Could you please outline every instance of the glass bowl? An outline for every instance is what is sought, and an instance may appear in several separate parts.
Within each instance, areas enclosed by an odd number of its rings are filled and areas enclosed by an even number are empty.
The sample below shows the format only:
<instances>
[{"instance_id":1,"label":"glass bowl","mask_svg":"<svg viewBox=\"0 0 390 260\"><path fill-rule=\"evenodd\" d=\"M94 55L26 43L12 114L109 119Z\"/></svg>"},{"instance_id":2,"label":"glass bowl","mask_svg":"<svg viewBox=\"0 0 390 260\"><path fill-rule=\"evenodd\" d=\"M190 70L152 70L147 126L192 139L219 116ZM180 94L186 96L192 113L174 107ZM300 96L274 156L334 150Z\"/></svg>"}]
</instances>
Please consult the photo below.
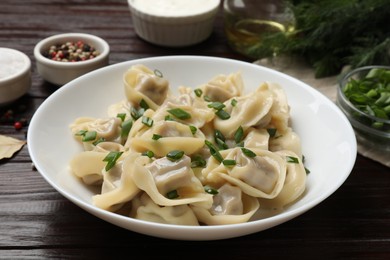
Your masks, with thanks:
<instances>
[{"instance_id":1,"label":"glass bowl","mask_svg":"<svg viewBox=\"0 0 390 260\"><path fill-rule=\"evenodd\" d=\"M375 149L390 151L390 66L381 66L366 66L355 69L345 74L340 80L337 95L337 104L346 115L354 129L357 137L358 142L369 146Z\"/></svg>"}]
</instances>

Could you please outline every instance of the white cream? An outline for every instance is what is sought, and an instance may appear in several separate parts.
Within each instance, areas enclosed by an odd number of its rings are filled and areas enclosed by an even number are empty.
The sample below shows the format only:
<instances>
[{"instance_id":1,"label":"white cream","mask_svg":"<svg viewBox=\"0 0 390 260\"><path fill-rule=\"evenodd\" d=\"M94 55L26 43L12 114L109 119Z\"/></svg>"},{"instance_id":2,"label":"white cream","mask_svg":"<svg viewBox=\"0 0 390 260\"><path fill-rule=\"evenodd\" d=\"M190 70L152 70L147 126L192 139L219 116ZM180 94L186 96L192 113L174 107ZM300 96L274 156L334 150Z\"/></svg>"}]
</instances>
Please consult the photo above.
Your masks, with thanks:
<instances>
[{"instance_id":1,"label":"white cream","mask_svg":"<svg viewBox=\"0 0 390 260\"><path fill-rule=\"evenodd\" d=\"M135 8L142 12L155 15L162 16L183 16L196 15L201 13L210 11L220 4L220 0L130 0Z\"/></svg>"},{"instance_id":2,"label":"white cream","mask_svg":"<svg viewBox=\"0 0 390 260\"><path fill-rule=\"evenodd\" d=\"M0 48L0 79L3 79L17 74L22 71L24 71L27 65L26 59L22 53L16 50L11 49L7 48Z\"/></svg>"}]
</instances>

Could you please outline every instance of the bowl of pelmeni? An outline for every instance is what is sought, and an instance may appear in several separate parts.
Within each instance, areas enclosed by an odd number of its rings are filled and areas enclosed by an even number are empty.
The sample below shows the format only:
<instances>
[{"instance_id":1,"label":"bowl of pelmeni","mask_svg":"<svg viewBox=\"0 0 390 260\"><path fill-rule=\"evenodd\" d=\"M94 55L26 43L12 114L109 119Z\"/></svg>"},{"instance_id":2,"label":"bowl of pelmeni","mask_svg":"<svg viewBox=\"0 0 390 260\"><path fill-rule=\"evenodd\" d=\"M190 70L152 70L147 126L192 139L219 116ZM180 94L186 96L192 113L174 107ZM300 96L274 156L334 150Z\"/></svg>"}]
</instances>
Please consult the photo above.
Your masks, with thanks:
<instances>
[{"instance_id":1,"label":"bowl of pelmeni","mask_svg":"<svg viewBox=\"0 0 390 260\"><path fill-rule=\"evenodd\" d=\"M31 120L28 135L29 150L33 163L44 179L65 197L91 214L124 229L155 237L184 240L212 240L238 237L269 229L299 216L322 202L337 190L349 176L356 160L356 139L348 119L334 103L313 88L299 80L274 70L244 62L222 58L195 56L169 56L139 59L116 64L88 73L70 82L52 94L38 109Z\"/></svg>"}]
</instances>

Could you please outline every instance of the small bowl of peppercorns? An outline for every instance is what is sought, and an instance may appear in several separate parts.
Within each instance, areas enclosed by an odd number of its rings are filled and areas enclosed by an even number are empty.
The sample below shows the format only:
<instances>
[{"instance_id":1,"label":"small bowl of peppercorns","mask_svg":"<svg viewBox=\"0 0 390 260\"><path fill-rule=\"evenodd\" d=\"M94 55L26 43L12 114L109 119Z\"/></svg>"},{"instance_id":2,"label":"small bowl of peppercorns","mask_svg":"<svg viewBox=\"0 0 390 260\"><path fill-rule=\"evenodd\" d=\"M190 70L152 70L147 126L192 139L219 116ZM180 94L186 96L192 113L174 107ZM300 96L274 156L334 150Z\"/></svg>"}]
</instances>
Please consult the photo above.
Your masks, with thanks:
<instances>
[{"instance_id":1,"label":"small bowl of peppercorns","mask_svg":"<svg viewBox=\"0 0 390 260\"><path fill-rule=\"evenodd\" d=\"M34 49L34 55L36 60L37 70L40 75L47 81L56 85L63 85L72 80L86 73L105 66L109 64L109 46L107 42L101 38L94 35L82 33L65 33L63 34L53 35L38 42Z\"/></svg>"}]
</instances>

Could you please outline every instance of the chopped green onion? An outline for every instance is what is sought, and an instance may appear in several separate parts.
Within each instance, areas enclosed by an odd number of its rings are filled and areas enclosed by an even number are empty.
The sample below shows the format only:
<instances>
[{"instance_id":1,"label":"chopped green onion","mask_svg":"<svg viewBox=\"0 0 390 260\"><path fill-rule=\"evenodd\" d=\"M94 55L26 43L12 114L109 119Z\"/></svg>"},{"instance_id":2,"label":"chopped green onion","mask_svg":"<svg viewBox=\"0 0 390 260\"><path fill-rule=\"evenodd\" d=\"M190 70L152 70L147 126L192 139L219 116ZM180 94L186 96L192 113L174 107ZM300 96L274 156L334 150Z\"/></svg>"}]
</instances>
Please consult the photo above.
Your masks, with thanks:
<instances>
[{"instance_id":1,"label":"chopped green onion","mask_svg":"<svg viewBox=\"0 0 390 260\"><path fill-rule=\"evenodd\" d=\"M100 138L93 142L92 144L95 146L102 142L105 142L106 141L105 138L101 137Z\"/></svg>"},{"instance_id":2,"label":"chopped green onion","mask_svg":"<svg viewBox=\"0 0 390 260\"><path fill-rule=\"evenodd\" d=\"M84 136L86 134L87 130L80 130L76 133L74 134L77 136Z\"/></svg>"},{"instance_id":3,"label":"chopped green onion","mask_svg":"<svg viewBox=\"0 0 390 260\"><path fill-rule=\"evenodd\" d=\"M153 123L153 120L151 118L144 116L142 118L142 123L147 126L150 127L152 127Z\"/></svg>"},{"instance_id":4,"label":"chopped green onion","mask_svg":"<svg viewBox=\"0 0 390 260\"><path fill-rule=\"evenodd\" d=\"M121 125L122 129L121 130L121 137L127 137L131 129L133 124L133 120L131 119L124 121Z\"/></svg>"},{"instance_id":5,"label":"chopped green onion","mask_svg":"<svg viewBox=\"0 0 390 260\"><path fill-rule=\"evenodd\" d=\"M225 142L218 138L215 139L215 140L217 144L219 149L221 150L225 150L229 148L227 144Z\"/></svg>"},{"instance_id":6,"label":"chopped green onion","mask_svg":"<svg viewBox=\"0 0 390 260\"><path fill-rule=\"evenodd\" d=\"M246 156L251 158L256 157L256 154L252 151L246 148L242 147L241 149L242 151Z\"/></svg>"},{"instance_id":7,"label":"chopped green onion","mask_svg":"<svg viewBox=\"0 0 390 260\"><path fill-rule=\"evenodd\" d=\"M194 136L197 131L197 127L190 125L189 127L192 134L193 134Z\"/></svg>"},{"instance_id":8,"label":"chopped green onion","mask_svg":"<svg viewBox=\"0 0 390 260\"><path fill-rule=\"evenodd\" d=\"M223 161L223 157L222 156L219 152L218 150L210 141L206 140L205 141L206 147L207 145L210 151L210 153L217 161L221 162Z\"/></svg>"},{"instance_id":9,"label":"chopped green onion","mask_svg":"<svg viewBox=\"0 0 390 260\"><path fill-rule=\"evenodd\" d=\"M169 192L166 194L166 197L169 199L174 199L179 197L177 190L173 190Z\"/></svg>"},{"instance_id":10,"label":"chopped green onion","mask_svg":"<svg viewBox=\"0 0 390 260\"><path fill-rule=\"evenodd\" d=\"M152 158L154 156L154 152L149 150L150 151L146 151L141 154L144 156L148 156L146 157Z\"/></svg>"},{"instance_id":11,"label":"chopped green onion","mask_svg":"<svg viewBox=\"0 0 390 260\"><path fill-rule=\"evenodd\" d=\"M268 128L267 131L270 136L270 137L274 137L276 135L277 129L275 128Z\"/></svg>"},{"instance_id":12,"label":"chopped green onion","mask_svg":"<svg viewBox=\"0 0 390 260\"><path fill-rule=\"evenodd\" d=\"M153 134L152 138L153 140L157 140L161 138L162 138L162 136L157 134Z\"/></svg>"},{"instance_id":13,"label":"chopped green onion","mask_svg":"<svg viewBox=\"0 0 390 260\"><path fill-rule=\"evenodd\" d=\"M167 111L167 112L180 119L183 120L191 118L191 114L190 114L182 109L178 108L173 108L175 109L171 109Z\"/></svg>"},{"instance_id":14,"label":"chopped green onion","mask_svg":"<svg viewBox=\"0 0 390 260\"><path fill-rule=\"evenodd\" d=\"M192 158L191 159L191 168L204 167L205 167L207 162L206 161L201 155L196 155Z\"/></svg>"},{"instance_id":15,"label":"chopped green onion","mask_svg":"<svg viewBox=\"0 0 390 260\"><path fill-rule=\"evenodd\" d=\"M157 69L156 70L155 68L154 73L157 77L163 78L163 73Z\"/></svg>"},{"instance_id":16,"label":"chopped green onion","mask_svg":"<svg viewBox=\"0 0 390 260\"><path fill-rule=\"evenodd\" d=\"M309 174L310 172L310 170L305 167L304 169L305 169L306 174Z\"/></svg>"},{"instance_id":17,"label":"chopped green onion","mask_svg":"<svg viewBox=\"0 0 390 260\"><path fill-rule=\"evenodd\" d=\"M133 119L136 120L142 116L143 116L143 115L145 111L143 108L140 108L138 111L136 108L132 107L131 110L130 114Z\"/></svg>"},{"instance_id":18,"label":"chopped green onion","mask_svg":"<svg viewBox=\"0 0 390 260\"><path fill-rule=\"evenodd\" d=\"M226 141L226 139L224 135L223 136L222 132L216 129L214 133L214 138L217 139L217 138L223 140L221 141Z\"/></svg>"},{"instance_id":19,"label":"chopped green onion","mask_svg":"<svg viewBox=\"0 0 390 260\"><path fill-rule=\"evenodd\" d=\"M145 110L149 109L149 106L144 99L141 99L140 104L139 104L141 108L143 108Z\"/></svg>"},{"instance_id":20,"label":"chopped green onion","mask_svg":"<svg viewBox=\"0 0 390 260\"><path fill-rule=\"evenodd\" d=\"M215 113L220 119L225 120L226 120L230 118L230 114L223 110L219 110Z\"/></svg>"},{"instance_id":21,"label":"chopped green onion","mask_svg":"<svg viewBox=\"0 0 390 260\"><path fill-rule=\"evenodd\" d=\"M116 161L118 160L123 153L123 152L116 151L112 151L107 154L107 156L102 160L108 163L107 164L105 168L106 171L108 171L115 166Z\"/></svg>"},{"instance_id":22,"label":"chopped green onion","mask_svg":"<svg viewBox=\"0 0 390 260\"><path fill-rule=\"evenodd\" d=\"M121 119L122 123L124 121L126 117L126 113L119 113L118 112L117 117Z\"/></svg>"},{"instance_id":23,"label":"chopped green onion","mask_svg":"<svg viewBox=\"0 0 390 260\"><path fill-rule=\"evenodd\" d=\"M209 106L207 107L212 108L216 110L220 110L226 107L225 106L223 103L219 102L213 102L207 105Z\"/></svg>"},{"instance_id":24,"label":"chopped green onion","mask_svg":"<svg viewBox=\"0 0 390 260\"><path fill-rule=\"evenodd\" d=\"M244 132L242 126L239 126L235 133L234 134L234 139L236 144L240 143L243 139Z\"/></svg>"},{"instance_id":25,"label":"chopped green onion","mask_svg":"<svg viewBox=\"0 0 390 260\"><path fill-rule=\"evenodd\" d=\"M236 165L236 161L231 159L226 159L221 162L226 166L232 166Z\"/></svg>"},{"instance_id":26,"label":"chopped green onion","mask_svg":"<svg viewBox=\"0 0 390 260\"><path fill-rule=\"evenodd\" d=\"M237 100L236 99L232 99L231 102L231 104L233 107L237 105Z\"/></svg>"},{"instance_id":27,"label":"chopped green onion","mask_svg":"<svg viewBox=\"0 0 390 260\"><path fill-rule=\"evenodd\" d=\"M174 161L176 161L180 159L184 156L184 151L180 150L172 150L174 151L170 151L166 156L169 160Z\"/></svg>"},{"instance_id":28,"label":"chopped green onion","mask_svg":"<svg viewBox=\"0 0 390 260\"><path fill-rule=\"evenodd\" d=\"M203 92L202 90L198 88L199 89L195 89L194 92L197 97L202 97L200 96L204 93Z\"/></svg>"},{"instance_id":29,"label":"chopped green onion","mask_svg":"<svg viewBox=\"0 0 390 260\"><path fill-rule=\"evenodd\" d=\"M97 136L97 132L95 131L87 131L83 136L82 141L84 142L93 141L95 140Z\"/></svg>"},{"instance_id":30,"label":"chopped green onion","mask_svg":"<svg viewBox=\"0 0 390 260\"><path fill-rule=\"evenodd\" d=\"M210 194L215 195L219 193L218 190L207 185L205 186L204 187L205 192Z\"/></svg>"},{"instance_id":31,"label":"chopped green onion","mask_svg":"<svg viewBox=\"0 0 390 260\"><path fill-rule=\"evenodd\" d=\"M299 163L299 161L297 157L287 156L286 159L287 157L287 162L292 163Z\"/></svg>"},{"instance_id":32,"label":"chopped green onion","mask_svg":"<svg viewBox=\"0 0 390 260\"><path fill-rule=\"evenodd\" d=\"M165 121L175 121L175 119L170 115L166 115L165 117Z\"/></svg>"},{"instance_id":33,"label":"chopped green onion","mask_svg":"<svg viewBox=\"0 0 390 260\"><path fill-rule=\"evenodd\" d=\"M206 102L210 102L211 100L211 98L210 97L205 95L204 98L204 99Z\"/></svg>"}]
</instances>

